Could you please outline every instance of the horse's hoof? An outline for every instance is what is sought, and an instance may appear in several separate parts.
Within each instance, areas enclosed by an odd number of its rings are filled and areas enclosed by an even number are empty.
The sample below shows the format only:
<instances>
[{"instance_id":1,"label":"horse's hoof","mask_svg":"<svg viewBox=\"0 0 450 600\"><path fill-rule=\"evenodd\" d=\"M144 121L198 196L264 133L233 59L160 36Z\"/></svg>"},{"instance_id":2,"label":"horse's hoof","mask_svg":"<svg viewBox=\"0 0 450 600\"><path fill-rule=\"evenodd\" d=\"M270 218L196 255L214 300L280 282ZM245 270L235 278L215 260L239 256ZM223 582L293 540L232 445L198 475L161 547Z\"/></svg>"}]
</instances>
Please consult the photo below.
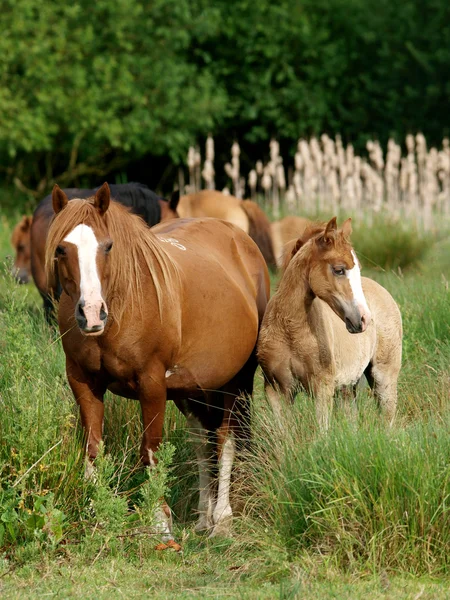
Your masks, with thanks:
<instances>
[{"instance_id":1,"label":"horse's hoof","mask_svg":"<svg viewBox=\"0 0 450 600\"><path fill-rule=\"evenodd\" d=\"M213 529L208 538L223 537L228 538L232 537L232 516L227 516L214 525Z\"/></svg>"},{"instance_id":2,"label":"horse's hoof","mask_svg":"<svg viewBox=\"0 0 450 600\"><path fill-rule=\"evenodd\" d=\"M214 524L212 519L205 516L201 516L203 517L200 517L196 524L193 530L197 533L204 533L204 532L212 530Z\"/></svg>"}]
</instances>

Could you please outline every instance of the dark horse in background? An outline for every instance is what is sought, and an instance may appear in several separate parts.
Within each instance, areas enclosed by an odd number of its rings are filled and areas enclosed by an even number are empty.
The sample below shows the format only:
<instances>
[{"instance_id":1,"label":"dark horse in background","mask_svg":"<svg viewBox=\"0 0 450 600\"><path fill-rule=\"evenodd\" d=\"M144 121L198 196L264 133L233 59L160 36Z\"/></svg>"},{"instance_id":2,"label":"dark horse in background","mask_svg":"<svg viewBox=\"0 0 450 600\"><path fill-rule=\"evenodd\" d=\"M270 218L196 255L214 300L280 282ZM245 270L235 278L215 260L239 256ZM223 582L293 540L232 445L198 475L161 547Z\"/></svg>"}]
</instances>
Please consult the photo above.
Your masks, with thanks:
<instances>
[{"instance_id":1,"label":"dark horse in background","mask_svg":"<svg viewBox=\"0 0 450 600\"><path fill-rule=\"evenodd\" d=\"M52 281L48 281L45 272L45 247L48 233L54 214L52 203L52 195L50 194L43 199L37 207L33 215L30 231L30 239L31 271L33 279L43 299L45 316L49 323L54 317L54 301L59 299L62 290L57 277ZM173 198L168 201L160 197L145 185L138 183L128 183L124 184L110 185L111 195L116 201L125 206L130 208L131 212L140 216L149 227L167 219L178 217L177 211L178 195L174 194ZM88 189L68 188L63 190L69 200L76 198L86 198L94 196L98 189Z\"/></svg>"}]
</instances>

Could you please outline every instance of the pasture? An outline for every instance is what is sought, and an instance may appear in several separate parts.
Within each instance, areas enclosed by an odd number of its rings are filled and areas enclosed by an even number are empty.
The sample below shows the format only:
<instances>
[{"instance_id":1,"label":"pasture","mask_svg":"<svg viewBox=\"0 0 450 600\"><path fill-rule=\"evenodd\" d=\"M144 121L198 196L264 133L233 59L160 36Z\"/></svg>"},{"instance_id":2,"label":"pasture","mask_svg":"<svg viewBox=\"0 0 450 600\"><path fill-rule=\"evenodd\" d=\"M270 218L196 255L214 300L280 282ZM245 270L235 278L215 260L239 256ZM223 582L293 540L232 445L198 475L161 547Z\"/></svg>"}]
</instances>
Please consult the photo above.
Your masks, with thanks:
<instances>
[{"instance_id":1,"label":"pasture","mask_svg":"<svg viewBox=\"0 0 450 600\"><path fill-rule=\"evenodd\" d=\"M10 233L17 214L0 220L0 436L0 593L5 597L102 597L203 598L447 598L450 585L450 409L450 300L448 279L450 272L450 241L447 228L425 236L408 227L373 218L371 226L354 224L353 244L365 267L364 271L388 289L400 306L404 325L403 362L399 386L398 415L392 430L382 425L366 387L359 389L356 412L344 396L337 398L330 431L325 436L318 431L312 399L299 394L295 406L284 415L282 436L264 399L261 373L257 371L257 389L252 407L253 441L251 448L239 458L232 487L232 502L236 514L232 539L211 539L193 533L197 480L192 440L186 430L184 418L169 403L165 425L165 441L156 472L147 472L138 465L141 430L139 403L107 395L105 417L105 448L98 461L97 484L85 482L78 411L65 378L63 350L58 335L45 324L39 294L33 286L19 286L7 275ZM152 534L149 517L163 492L173 510L175 537L182 545L182 553L154 550L159 540Z\"/></svg>"}]
</instances>

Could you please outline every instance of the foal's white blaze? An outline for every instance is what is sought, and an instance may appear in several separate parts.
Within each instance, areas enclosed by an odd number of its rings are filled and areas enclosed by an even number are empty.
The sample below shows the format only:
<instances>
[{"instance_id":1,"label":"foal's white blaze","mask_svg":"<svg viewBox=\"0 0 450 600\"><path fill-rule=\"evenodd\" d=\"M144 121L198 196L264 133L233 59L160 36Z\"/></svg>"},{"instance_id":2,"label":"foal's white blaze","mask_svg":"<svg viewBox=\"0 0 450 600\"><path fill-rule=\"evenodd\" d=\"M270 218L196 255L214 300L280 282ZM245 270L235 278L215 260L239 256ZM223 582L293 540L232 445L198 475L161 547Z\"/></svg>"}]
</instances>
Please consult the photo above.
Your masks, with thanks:
<instances>
[{"instance_id":1,"label":"foal's white blaze","mask_svg":"<svg viewBox=\"0 0 450 600\"><path fill-rule=\"evenodd\" d=\"M359 262L354 251L351 251L354 262L354 266L351 270L346 270L346 275L349 281L353 294L355 300L360 311L363 323L363 332L371 321L371 313L364 295L362 287L360 267Z\"/></svg>"},{"instance_id":2,"label":"foal's white blaze","mask_svg":"<svg viewBox=\"0 0 450 600\"><path fill-rule=\"evenodd\" d=\"M101 294L101 283L98 275L96 259L99 244L91 227L84 224L80 224L63 240L73 244L77 247L80 273L80 304L84 304L83 309L87 322L87 330L100 325L104 326L100 318L100 310L102 309L107 312L106 305Z\"/></svg>"}]
</instances>

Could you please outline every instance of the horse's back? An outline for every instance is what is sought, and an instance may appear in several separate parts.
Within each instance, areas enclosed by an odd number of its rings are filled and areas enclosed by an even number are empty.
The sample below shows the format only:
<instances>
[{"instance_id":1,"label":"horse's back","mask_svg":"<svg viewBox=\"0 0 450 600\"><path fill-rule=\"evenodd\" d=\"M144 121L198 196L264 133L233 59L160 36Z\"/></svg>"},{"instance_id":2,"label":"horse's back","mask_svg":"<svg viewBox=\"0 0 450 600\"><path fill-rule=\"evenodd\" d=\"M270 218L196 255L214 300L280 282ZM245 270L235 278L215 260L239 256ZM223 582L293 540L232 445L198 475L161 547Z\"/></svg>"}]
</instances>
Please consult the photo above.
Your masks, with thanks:
<instances>
[{"instance_id":1,"label":"horse's back","mask_svg":"<svg viewBox=\"0 0 450 600\"><path fill-rule=\"evenodd\" d=\"M177 209L180 217L193 218L197 218L210 217L224 220L234 224L248 233L249 229L249 221L245 212L242 207L242 201L234 196L226 195L221 192L214 190L203 190L195 193L186 195L181 197Z\"/></svg>"},{"instance_id":2,"label":"horse's back","mask_svg":"<svg viewBox=\"0 0 450 600\"><path fill-rule=\"evenodd\" d=\"M183 271L187 273L203 271L204 276L199 284L209 286L226 286L229 281L237 283L241 286L241 291L249 294L258 300L259 311L262 317L270 292L270 282L266 264L257 244L244 232L238 227L226 221L212 218L200 219L178 219L162 223L151 229L164 244L165 248ZM214 277L208 281L207 273Z\"/></svg>"},{"instance_id":3,"label":"horse's back","mask_svg":"<svg viewBox=\"0 0 450 600\"><path fill-rule=\"evenodd\" d=\"M383 360L384 354L386 362L393 362L399 366L401 361L402 347L402 317L398 306L391 294L382 286L375 281L366 277L362 277L362 287L372 314L372 318L377 331L377 351L379 360Z\"/></svg>"}]
</instances>

